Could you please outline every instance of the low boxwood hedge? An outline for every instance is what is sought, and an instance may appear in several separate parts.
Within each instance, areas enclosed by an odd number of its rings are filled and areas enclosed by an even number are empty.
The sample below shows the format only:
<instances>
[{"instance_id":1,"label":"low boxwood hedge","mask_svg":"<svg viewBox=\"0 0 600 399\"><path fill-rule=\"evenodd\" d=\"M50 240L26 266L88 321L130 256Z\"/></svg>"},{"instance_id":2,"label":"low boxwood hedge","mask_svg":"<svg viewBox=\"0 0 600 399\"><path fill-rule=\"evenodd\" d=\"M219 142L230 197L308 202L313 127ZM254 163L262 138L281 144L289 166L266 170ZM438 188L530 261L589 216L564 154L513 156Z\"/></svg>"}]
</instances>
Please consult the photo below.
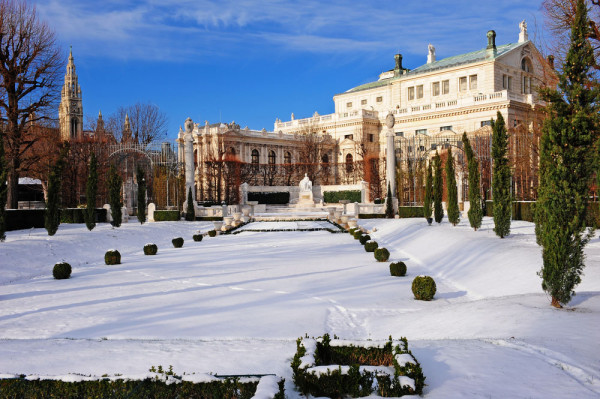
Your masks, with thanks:
<instances>
[{"instance_id":1,"label":"low boxwood hedge","mask_svg":"<svg viewBox=\"0 0 600 399\"><path fill-rule=\"evenodd\" d=\"M119 251L117 250L108 250L105 254L104 258L106 266L107 265L113 265L120 264L121 262L121 255Z\"/></svg>"},{"instance_id":2,"label":"low boxwood hedge","mask_svg":"<svg viewBox=\"0 0 600 399\"><path fill-rule=\"evenodd\" d=\"M66 262L59 262L54 265L53 270L53 277L56 279L66 279L70 278L71 273L72 269L70 264Z\"/></svg>"},{"instance_id":3,"label":"low boxwood hedge","mask_svg":"<svg viewBox=\"0 0 600 399\"><path fill-rule=\"evenodd\" d=\"M407 271L406 263L402 262L392 262L389 267L390 267L390 274L393 276L405 276Z\"/></svg>"},{"instance_id":4,"label":"low boxwood hedge","mask_svg":"<svg viewBox=\"0 0 600 399\"><path fill-rule=\"evenodd\" d=\"M378 243L375 241L368 241L364 244L364 248L366 252L374 252L378 247Z\"/></svg>"},{"instance_id":5,"label":"low boxwood hedge","mask_svg":"<svg viewBox=\"0 0 600 399\"><path fill-rule=\"evenodd\" d=\"M352 203L357 202L361 202L361 190L343 190L341 191L325 191L323 194L323 201L326 203L338 203L342 200L348 200Z\"/></svg>"},{"instance_id":6,"label":"low boxwood hedge","mask_svg":"<svg viewBox=\"0 0 600 399\"><path fill-rule=\"evenodd\" d=\"M259 204L288 204L290 200L290 192L248 192L248 201L258 201Z\"/></svg>"},{"instance_id":7,"label":"low boxwood hedge","mask_svg":"<svg viewBox=\"0 0 600 399\"><path fill-rule=\"evenodd\" d=\"M422 206L400 206L398 209L399 218L423 218L424 213L423 208Z\"/></svg>"},{"instance_id":8,"label":"low boxwood hedge","mask_svg":"<svg viewBox=\"0 0 600 399\"><path fill-rule=\"evenodd\" d=\"M144 245L143 250L145 255L156 255L157 253L157 245L153 243L149 243Z\"/></svg>"},{"instance_id":9,"label":"low boxwood hedge","mask_svg":"<svg viewBox=\"0 0 600 399\"><path fill-rule=\"evenodd\" d=\"M212 229L214 230L209 230L208 233L209 237L216 237L217 233L216 230Z\"/></svg>"},{"instance_id":10,"label":"low boxwood hedge","mask_svg":"<svg viewBox=\"0 0 600 399\"><path fill-rule=\"evenodd\" d=\"M372 240L371 239L370 235L366 234L367 235L363 235L359 238L359 242L363 245L365 245L368 241Z\"/></svg>"},{"instance_id":11,"label":"low boxwood hedge","mask_svg":"<svg viewBox=\"0 0 600 399\"><path fill-rule=\"evenodd\" d=\"M378 248L374 250L374 255L375 259L379 262L384 262L388 260L390 255L389 251L387 249L382 247L383 248Z\"/></svg>"},{"instance_id":12,"label":"low boxwood hedge","mask_svg":"<svg viewBox=\"0 0 600 399\"><path fill-rule=\"evenodd\" d=\"M180 215L179 211L175 210L155 210L154 213L154 220L158 222L163 221L179 221L180 219Z\"/></svg>"},{"instance_id":13,"label":"low boxwood hedge","mask_svg":"<svg viewBox=\"0 0 600 399\"><path fill-rule=\"evenodd\" d=\"M428 301L432 300L436 292L436 285L434 280L429 276L416 276L412 283L412 291L414 295L415 299L420 300Z\"/></svg>"},{"instance_id":14,"label":"low boxwood hedge","mask_svg":"<svg viewBox=\"0 0 600 399\"><path fill-rule=\"evenodd\" d=\"M199 233L195 234L194 234L192 238L193 238L193 241L198 242L202 241L203 237L203 235Z\"/></svg>"},{"instance_id":15,"label":"low boxwood hedge","mask_svg":"<svg viewBox=\"0 0 600 399\"><path fill-rule=\"evenodd\" d=\"M183 247L184 241L185 240L181 237L177 237L173 239L172 238L172 243L175 248L179 248Z\"/></svg>"}]
</instances>

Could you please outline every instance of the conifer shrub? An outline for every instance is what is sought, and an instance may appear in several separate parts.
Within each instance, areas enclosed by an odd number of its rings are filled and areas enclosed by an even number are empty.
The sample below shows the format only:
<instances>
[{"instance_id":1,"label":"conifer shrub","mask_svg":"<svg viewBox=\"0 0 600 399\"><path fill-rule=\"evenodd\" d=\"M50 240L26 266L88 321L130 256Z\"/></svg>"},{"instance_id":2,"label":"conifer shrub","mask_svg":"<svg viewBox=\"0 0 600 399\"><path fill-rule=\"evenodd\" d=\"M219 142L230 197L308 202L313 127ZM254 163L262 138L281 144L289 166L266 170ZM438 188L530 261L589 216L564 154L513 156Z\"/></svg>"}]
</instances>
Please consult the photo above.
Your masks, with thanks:
<instances>
[{"instance_id":1,"label":"conifer shrub","mask_svg":"<svg viewBox=\"0 0 600 399\"><path fill-rule=\"evenodd\" d=\"M374 250L374 255L375 259L379 262L384 262L388 260L390 255L389 251L387 249L382 247L383 248L378 248Z\"/></svg>"},{"instance_id":2,"label":"conifer shrub","mask_svg":"<svg viewBox=\"0 0 600 399\"><path fill-rule=\"evenodd\" d=\"M69 279L72 271L71 265L65 262L59 262L54 265L53 270L53 277L56 279Z\"/></svg>"},{"instance_id":3,"label":"conifer shrub","mask_svg":"<svg viewBox=\"0 0 600 399\"><path fill-rule=\"evenodd\" d=\"M145 255L156 255L158 249L156 244L150 243L145 245L143 249Z\"/></svg>"},{"instance_id":4,"label":"conifer shrub","mask_svg":"<svg viewBox=\"0 0 600 399\"><path fill-rule=\"evenodd\" d=\"M405 276L407 271L406 263L402 262L392 262L390 265L390 274L393 276Z\"/></svg>"},{"instance_id":5,"label":"conifer shrub","mask_svg":"<svg viewBox=\"0 0 600 399\"><path fill-rule=\"evenodd\" d=\"M364 248L366 252L374 252L378 247L378 243L374 241L368 241L364 244Z\"/></svg>"},{"instance_id":6,"label":"conifer shrub","mask_svg":"<svg viewBox=\"0 0 600 399\"><path fill-rule=\"evenodd\" d=\"M202 241L203 237L203 235L199 233L193 235L193 241L198 242Z\"/></svg>"},{"instance_id":7,"label":"conifer shrub","mask_svg":"<svg viewBox=\"0 0 600 399\"><path fill-rule=\"evenodd\" d=\"M215 237L217 234L216 230L212 230L208 231L209 238L210 237Z\"/></svg>"},{"instance_id":8,"label":"conifer shrub","mask_svg":"<svg viewBox=\"0 0 600 399\"><path fill-rule=\"evenodd\" d=\"M359 230L358 230L353 233L354 240L355 239L360 239L360 238L363 234L363 232Z\"/></svg>"},{"instance_id":9,"label":"conifer shrub","mask_svg":"<svg viewBox=\"0 0 600 399\"><path fill-rule=\"evenodd\" d=\"M172 239L172 243L175 248L179 248L183 247L184 241L185 240L181 237L177 237L177 238Z\"/></svg>"},{"instance_id":10,"label":"conifer shrub","mask_svg":"<svg viewBox=\"0 0 600 399\"><path fill-rule=\"evenodd\" d=\"M412 291L415 297L415 299L420 300L428 301L432 300L436 292L436 285L434 280L429 276L416 276L412 283Z\"/></svg>"},{"instance_id":11,"label":"conifer shrub","mask_svg":"<svg viewBox=\"0 0 600 399\"><path fill-rule=\"evenodd\" d=\"M356 227L352 227L354 228L351 228L347 231L351 234L354 235L354 233L358 230L360 230Z\"/></svg>"},{"instance_id":12,"label":"conifer shrub","mask_svg":"<svg viewBox=\"0 0 600 399\"><path fill-rule=\"evenodd\" d=\"M370 235L366 234L367 235L362 235L359 239L360 243L363 245L365 245L371 239Z\"/></svg>"},{"instance_id":13,"label":"conifer shrub","mask_svg":"<svg viewBox=\"0 0 600 399\"><path fill-rule=\"evenodd\" d=\"M120 264L121 262L121 255L118 250L109 250L106 252L104 257L106 266L107 265L113 265Z\"/></svg>"}]
</instances>

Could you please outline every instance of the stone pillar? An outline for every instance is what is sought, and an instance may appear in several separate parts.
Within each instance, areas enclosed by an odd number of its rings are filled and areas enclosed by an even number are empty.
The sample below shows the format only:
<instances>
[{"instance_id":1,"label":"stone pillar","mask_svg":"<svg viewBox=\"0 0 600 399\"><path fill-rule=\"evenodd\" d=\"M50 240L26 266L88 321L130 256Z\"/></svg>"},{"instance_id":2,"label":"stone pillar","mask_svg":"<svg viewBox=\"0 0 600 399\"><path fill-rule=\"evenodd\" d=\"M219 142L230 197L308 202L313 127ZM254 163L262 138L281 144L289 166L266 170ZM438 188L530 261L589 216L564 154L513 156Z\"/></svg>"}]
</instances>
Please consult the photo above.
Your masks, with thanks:
<instances>
[{"instance_id":1,"label":"stone pillar","mask_svg":"<svg viewBox=\"0 0 600 399\"><path fill-rule=\"evenodd\" d=\"M103 207L107 212L106 221L110 223L111 221L112 223L112 217L110 204L104 204Z\"/></svg>"},{"instance_id":2,"label":"stone pillar","mask_svg":"<svg viewBox=\"0 0 600 399\"><path fill-rule=\"evenodd\" d=\"M395 122L394 116L390 111L386 118L387 133L386 134L386 184L385 191L387 195L387 187L389 183L392 193L392 197L395 198L396 192L396 182L395 178L396 164L394 142L394 133L393 129Z\"/></svg>"},{"instance_id":3,"label":"stone pillar","mask_svg":"<svg viewBox=\"0 0 600 399\"><path fill-rule=\"evenodd\" d=\"M192 119L188 117L185 122L184 149L185 176L186 186L185 192L186 200L190 187L192 191L192 197L194 201L196 200L195 195L196 195L194 181L194 171L193 148L193 138L192 133L193 127L193 123Z\"/></svg>"},{"instance_id":4,"label":"stone pillar","mask_svg":"<svg viewBox=\"0 0 600 399\"><path fill-rule=\"evenodd\" d=\"M241 193L240 200L241 201L240 204L242 205L246 205L248 201L248 187L249 187L248 183L242 183L240 186Z\"/></svg>"},{"instance_id":5,"label":"stone pillar","mask_svg":"<svg viewBox=\"0 0 600 399\"><path fill-rule=\"evenodd\" d=\"M148 218L148 222L155 222L154 215L154 213L156 209L156 205L153 203L149 203L147 209Z\"/></svg>"},{"instance_id":6,"label":"stone pillar","mask_svg":"<svg viewBox=\"0 0 600 399\"><path fill-rule=\"evenodd\" d=\"M368 182L364 181L361 181L361 203L367 203L368 201Z\"/></svg>"}]
</instances>

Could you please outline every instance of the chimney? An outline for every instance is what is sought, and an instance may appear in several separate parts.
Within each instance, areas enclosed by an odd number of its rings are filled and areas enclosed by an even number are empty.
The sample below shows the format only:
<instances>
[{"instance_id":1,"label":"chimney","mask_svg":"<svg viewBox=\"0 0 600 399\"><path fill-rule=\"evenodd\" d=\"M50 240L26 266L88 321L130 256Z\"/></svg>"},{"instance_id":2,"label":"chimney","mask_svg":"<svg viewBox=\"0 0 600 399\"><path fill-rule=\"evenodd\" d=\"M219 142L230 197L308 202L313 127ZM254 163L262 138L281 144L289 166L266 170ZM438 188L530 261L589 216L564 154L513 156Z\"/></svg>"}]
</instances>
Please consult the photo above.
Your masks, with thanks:
<instances>
[{"instance_id":1,"label":"chimney","mask_svg":"<svg viewBox=\"0 0 600 399\"><path fill-rule=\"evenodd\" d=\"M496 42L495 44L496 32L493 30L491 30L487 32L487 37L488 41L487 50L496 50Z\"/></svg>"},{"instance_id":2,"label":"chimney","mask_svg":"<svg viewBox=\"0 0 600 399\"><path fill-rule=\"evenodd\" d=\"M550 67L554 70L555 69L554 60L555 62L555 57L552 55L548 55L547 60L548 63Z\"/></svg>"},{"instance_id":3,"label":"chimney","mask_svg":"<svg viewBox=\"0 0 600 399\"><path fill-rule=\"evenodd\" d=\"M402 64L402 54L396 54L395 57L395 70L400 71L403 69Z\"/></svg>"}]
</instances>

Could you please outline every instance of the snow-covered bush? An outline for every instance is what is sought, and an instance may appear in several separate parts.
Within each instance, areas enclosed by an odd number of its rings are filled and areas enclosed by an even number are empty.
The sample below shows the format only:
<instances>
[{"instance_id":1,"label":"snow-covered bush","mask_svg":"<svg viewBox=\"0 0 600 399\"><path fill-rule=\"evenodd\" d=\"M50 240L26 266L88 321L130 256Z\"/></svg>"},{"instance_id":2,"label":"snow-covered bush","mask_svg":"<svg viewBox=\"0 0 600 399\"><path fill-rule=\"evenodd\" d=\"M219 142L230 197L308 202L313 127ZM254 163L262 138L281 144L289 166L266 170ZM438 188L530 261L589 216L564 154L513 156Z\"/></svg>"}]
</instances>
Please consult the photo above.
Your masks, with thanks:
<instances>
[{"instance_id":1,"label":"snow-covered bush","mask_svg":"<svg viewBox=\"0 0 600 399\"><path fill-rule=\"evenodd\" d=\"M371 238L367 233L366 235L362 235L359 239L360 243L363 245L365 245Z\"/></svg>"},{"instance_id":2,"label":"snow-covered bush","mask_svg":"<svg viewBox=\"0 0 600 399\"><path fill-rule=\"evenodd\" d=\"M216 230L212 230L208 231L209 238L210 237L215 237L217 234Z\"/></svg>"},{"instance_id":3,"label":"snow-covered bush","mask_svg":"<svg viewBox=\"0 0 600 399\"><path fill-rule=\"evenodd\" d=\"M65 262L59 262L54 265L53 270L53 277L56 279L69 279L72 271L71 265Z\"/></svg>"},{"instance_id":4,"label":"snow-covered bush","mask_svg":"<svg viewBox=\"0 0 600 399\"><path fill-rule=\"evenodd\" d=\"M145 244L143 250L145 255L156 255L158 249L156 244L152 243L147 243L149 244Z\"/></svg>"},{"instance_id":5,"label":"snow-covered bush","mask_svg":"<svg viewBox=\"0 0 600 399\"><path fill-rule=\"evenodd\" d=\"M436 285L434 280L429 276L416 276L412 283L412 291L415 297L415 299L428 301L432 300L436 292Z\"/></svg>"},{"instance_id":6,"label":"snow-covered bush","mask_svg":"<svg viewBox=\"0 0 600 399\"><path fill-rule=\"evenodd\" d=\"M184 239L182 237L178 237L173 239L172 238L172 243L175 248L180 248L182 247L184 243Z\"/></svg>"},{"instance_id":7,"label":"snow-covered bush","mask_svg":"<svg viewBox=\"0 0 600 399\"><path fill-rule=\"evenodd\" d=\"M390 265L390 274L393 276L405 276L407 271L407 268L404 262L392 262Z\"/></svg>"},{"instance_id":8,"label":"snow-covered bush","mask_svg":"<svg viewBox=\"0 0 600 399\"><path fill-rule=\"evenodd\" d=\"M362 231L358 230L356 230L353 234L354 239L360 239L363 234Z\"/></svg>"},{"instance_id":9,"label":"snow-covered bush","mask_svg":"<svg viewBox=\"0 0 600 399\"><path fill-rule=\"evenodd\" d=\"M375 259L379 262L384 262L388 260L390 255L389 251L387 249L382 247L383 248L378 248L374 250L374 255Z\"/></svg>"},{"instance_id":10,"label":"snow-covered bush","mask_svg":"<svg viewBox=\"0 0 600 399\"><path fill-rule=\"evenodd\" d=\"M364 244L364 248L366 252L374 252L378 247L378 243L375 241L368 241Z\"/></svg>"},{"instance_id":11,"label":"snow-covered bush","mask_svg":"<svg viewBox=\"0 0 600 399\"><path fill-rule=\"evenodd\" d=\"M193 235L193 241L198 242L202 241L203 237L203 235L199 233Z\"/></svg>"},{"instance_id":12,"label":"snow-covered bush","mask_svg":"<svg viewBox=\"0 0 600 399\"><path fill-rule=\"evenodd\" d=\"M113 265L120 264L121 262L121 255L118 250L114 249L113 249L106 251L104 258L106 266L107 265Z\"/></svg>"}]
</instances>

